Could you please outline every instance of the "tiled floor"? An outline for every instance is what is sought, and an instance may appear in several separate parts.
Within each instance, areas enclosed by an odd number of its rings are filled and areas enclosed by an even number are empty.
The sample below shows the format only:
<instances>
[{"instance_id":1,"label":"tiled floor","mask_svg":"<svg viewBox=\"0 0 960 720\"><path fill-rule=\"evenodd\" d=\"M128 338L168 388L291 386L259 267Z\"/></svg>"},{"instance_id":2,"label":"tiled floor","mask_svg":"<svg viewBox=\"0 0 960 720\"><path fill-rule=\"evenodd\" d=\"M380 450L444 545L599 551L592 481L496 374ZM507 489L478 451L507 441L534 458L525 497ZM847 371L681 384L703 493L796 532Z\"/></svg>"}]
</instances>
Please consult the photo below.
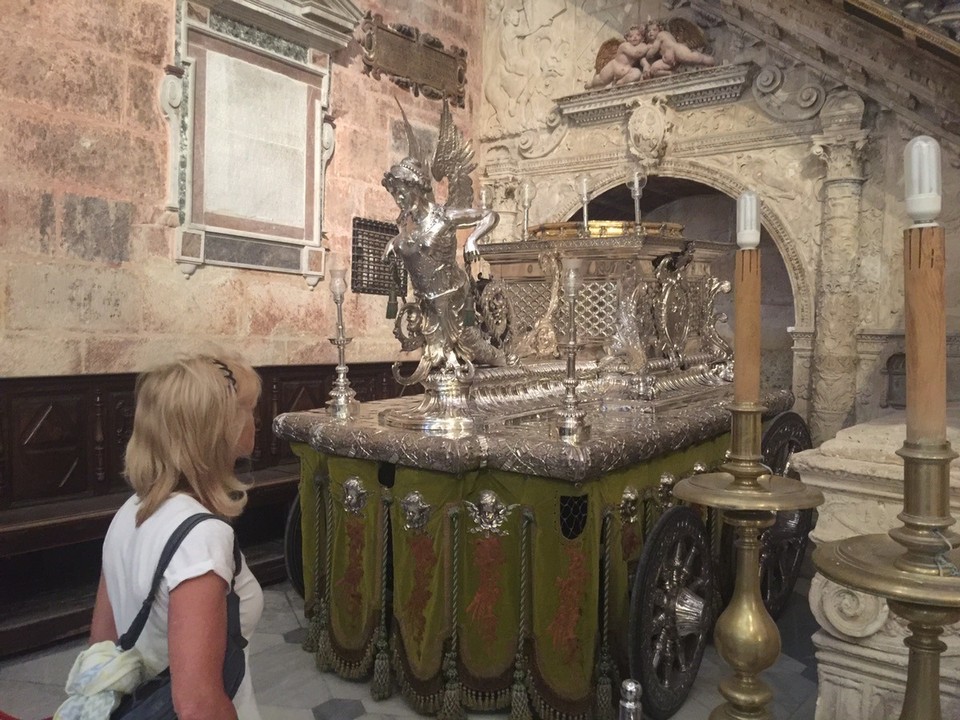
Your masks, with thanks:
<instances>
[{"instance_id":1,"label":"tiled floor","mask_svg":"<svg viewBox=\"0 0 960 720\"><path fill-rule=\"evenodd\" d=\"M251 640L251 672L263 720L407 720L417 717L398 696L378 703L370 699L368 684L350 682L316 671L312 657L301 649L306 623L302 613L302 601L289 585L283 584L265 588L265 610L257 632ZM811 636L816 627L806 602L807 583L801 578L793 601L779 622L784 650L778 662L762 676L774 689L773 715L778 720L813 720L816 700L816 677ZM0 710L23 720L37 720L51 715L63 698L63 684L74 658L85 643L82 638L44 650L0 662ZM693 690L687 702L675 716L675 720L704 720L721 699L717 689L718 680L730 673L711 645L707 651ZM486 714L469 717L490 720L506 718L507 714Z\"/></svg>"}]
</instances>

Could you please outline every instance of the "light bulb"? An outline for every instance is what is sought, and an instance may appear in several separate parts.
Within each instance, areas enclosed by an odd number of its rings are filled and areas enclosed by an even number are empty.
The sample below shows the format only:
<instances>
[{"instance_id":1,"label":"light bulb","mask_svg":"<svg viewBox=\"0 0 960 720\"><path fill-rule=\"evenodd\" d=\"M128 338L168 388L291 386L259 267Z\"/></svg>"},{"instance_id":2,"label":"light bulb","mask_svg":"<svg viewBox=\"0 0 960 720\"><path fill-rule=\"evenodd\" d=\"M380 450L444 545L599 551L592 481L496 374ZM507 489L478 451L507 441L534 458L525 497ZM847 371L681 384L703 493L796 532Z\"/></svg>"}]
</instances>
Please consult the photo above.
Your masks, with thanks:
<instances>
[{"instance_id":1,"label":"light bulb","mask_svg":"<svg viewBox=\"0 0 960 720\"><path fill-rule=\"evenodd\" d=\"M737 200L737 244L742 249L752 249L758 247L760 239L759 212L759 199L756 193L752 191L744 191Z\"/></svg>"},{"instance_id":2,"label":"light bulb","mask_svg":"<svg viewBox=\"0 0 960 720\"><path fill-rule=\"evenodd\" d=\"M529 208L537 194L537 188L534 182L528 178L522 181L521 186L521 195L522 203L524 208Z\"/></svg>"},{"instance_id":3,"label":"light bulb","mask_svg":"<svg viewBox=\"0 0 960 720\"><path fill-rule=\"evenodd\" d=\"M938 142L929 136L918 136L909 141L904 150L904 177L906 210L915 225L933 225L941 210L941 195L942 187L940 149Z\"/></svg>"},{"instance_id":4,"label":"light bulb","mask_svg":"<svg viewBox=\"0 0 960 720\"><path fill-rule=\"evenodd\" d=\"M641 166L636 166L632 168L631 176L629 183L634 195L639 197L647 182L648 178L645 172Z\"/></svg>"},{"instance_id":5,"label":"light bulb","mask_svg":"<svg viewBox=\"0 0 960 720\"><path fill-rule=\"evenodd\" d=\"M562 272L567 286L570 291L574 291L581 285L583 277L584 259L578 257L564 256L561 261Z\"/></svg>"},{"instance_id":6,"label":"light bulb","mask_svg":"<svg viewBox=\"0 0 960 720\"><path fill-rule=\"evenodd\" d=\"M492 207L493 189L490 185L482 184L480 192L480 204L482 209L486 210Z\"/></svg>"},{"instance_id":7,"label":"light bulb","mask_svg":"<svg viewBox=\"0 0 960 720\"><path fill-rule=\"evenodd\" d=\"M577 176L574 180L575 187L584 201L589 198L590 182L590 176L584 173Z\"/></svg>"}]
</instances>

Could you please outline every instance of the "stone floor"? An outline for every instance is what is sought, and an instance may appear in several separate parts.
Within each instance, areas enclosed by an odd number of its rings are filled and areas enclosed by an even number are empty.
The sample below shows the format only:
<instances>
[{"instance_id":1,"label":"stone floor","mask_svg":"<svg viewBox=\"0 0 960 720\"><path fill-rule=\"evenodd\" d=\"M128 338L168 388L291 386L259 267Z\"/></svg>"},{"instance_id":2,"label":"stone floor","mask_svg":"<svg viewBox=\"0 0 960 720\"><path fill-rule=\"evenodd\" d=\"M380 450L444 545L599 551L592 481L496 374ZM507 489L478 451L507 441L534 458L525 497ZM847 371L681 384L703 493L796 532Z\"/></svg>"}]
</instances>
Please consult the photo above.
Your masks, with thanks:
<instances>
[{"instance_id":1,"label":"stone floor","mask_svg":"<svg viewBox=\"0 0 960 720\"><path fill-rule=\"evenodd\" d=\"M344 681L332 675L322 675L315 669L313 659L299 647L306 631L301 599L286 583L265 588L265 611L251 643L251 672L263 720L410 720L417 717L399 696L380 702L372 701L366 684ZM796 596L779 622L783 651L777 663L762 675L774 690L773 716L778 720L813 720L816 701L816 672L813 648L810 637L817 627L806 602L807 582L801 577L795 590ZM36 720L51 716L63 698L63 685L71 664L84 643L84 639L76 639L44 650L0 661L0 710L21 720ZM704 720L721 699L717 689L717 681L729 673L724 663L709 645L692 692L687 702L675 716L674 720ZM506 718L506 714L481 714L468 717L489 719Z\"/></svg>"}]
</instances>

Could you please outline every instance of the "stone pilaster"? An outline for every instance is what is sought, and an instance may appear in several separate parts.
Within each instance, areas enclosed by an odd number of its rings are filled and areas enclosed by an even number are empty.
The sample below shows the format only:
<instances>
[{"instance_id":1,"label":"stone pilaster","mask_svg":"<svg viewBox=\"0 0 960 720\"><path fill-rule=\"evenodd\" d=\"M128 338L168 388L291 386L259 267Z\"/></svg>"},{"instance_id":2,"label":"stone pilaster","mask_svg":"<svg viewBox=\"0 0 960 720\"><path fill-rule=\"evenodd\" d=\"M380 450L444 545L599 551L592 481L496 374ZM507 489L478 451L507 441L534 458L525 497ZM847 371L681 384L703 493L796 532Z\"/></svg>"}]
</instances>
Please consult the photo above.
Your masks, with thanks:
<instances>
[{"instance_id":1,"label":"stone pilaster","mask_svg":"<svg viewBox=\"0 0 960 720\"><path fill-rule=\"evenodd\" d=\"M815 444L832 438L838 430L852 422L855 414L858 360L856 334L859 323L858 278L859 239L858 233L862 188L862 150L866 143L867 133L859 128L863 107L862 99L852 93L844 93L832 103L829 98L821 116L825 132L813 138L813 153L825 163L826 172L823 186L819 268L817 277L815 334L813 350L810 426Z\"/></svg>"}]
</instances>

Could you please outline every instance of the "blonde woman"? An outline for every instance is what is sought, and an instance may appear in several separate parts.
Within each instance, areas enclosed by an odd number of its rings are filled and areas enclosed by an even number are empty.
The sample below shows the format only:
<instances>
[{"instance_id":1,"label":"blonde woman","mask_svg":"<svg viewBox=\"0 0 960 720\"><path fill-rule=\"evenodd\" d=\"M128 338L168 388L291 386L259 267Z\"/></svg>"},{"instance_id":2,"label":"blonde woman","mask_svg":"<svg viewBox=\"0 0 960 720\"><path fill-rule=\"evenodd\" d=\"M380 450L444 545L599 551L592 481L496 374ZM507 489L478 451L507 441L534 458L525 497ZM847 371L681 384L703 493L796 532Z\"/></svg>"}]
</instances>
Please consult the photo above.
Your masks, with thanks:
<instances>
[{"instance_id":1,"label":"blonde woman","mask_svg":"<svg viewBox=\"0 0 960 720\"><path fill-rule=\"evenodd\" d=\"M125 473L135 493L114 516L103 544L103 566L91 626L91 644L106 640L114 642L130 625L147 595L164 544L180 523L195 513L208 512L229 520L241 514L246 502L245 486L234 475L235 460L250 454L254 446L254 409L260 393L260 379L242 358L220 352L184 358L147 372L138 379L133 432L125 453ZM233 529L226 523L210 520L197 524L184 539L170 561L146 625L135 645L148 667L157 672L170 667L173 703L179 720L259 719L248 666L232 702L224 689L223 672L227 630L226 595L232 582L239 598L242 635L249 639L264 607L261 588L244 561L235 577Z\"/></svg>"}]
</instances>

